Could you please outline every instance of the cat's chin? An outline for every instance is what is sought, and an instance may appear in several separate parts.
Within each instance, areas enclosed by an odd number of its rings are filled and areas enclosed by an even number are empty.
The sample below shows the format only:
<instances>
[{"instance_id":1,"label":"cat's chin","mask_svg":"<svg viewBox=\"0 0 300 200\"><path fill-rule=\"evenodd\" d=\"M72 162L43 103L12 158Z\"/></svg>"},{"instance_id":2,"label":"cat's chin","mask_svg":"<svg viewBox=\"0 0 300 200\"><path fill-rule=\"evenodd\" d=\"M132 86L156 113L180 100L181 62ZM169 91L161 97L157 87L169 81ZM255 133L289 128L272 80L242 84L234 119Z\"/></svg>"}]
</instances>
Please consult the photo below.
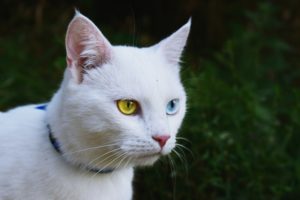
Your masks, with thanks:
<instances>
[{"instance_id":1,"label":"cat's chin","mask_svg":"<svg viewBox=\"0 0 300 200\"><path fill-rule=\"evenodd\" d=\"M150 166L154 164L160 157L160 155L158 154L154 154L156 155L144 156L143 156L135 158L134 163L134 165L139 166Z\"/></svg>"}]
</instances>

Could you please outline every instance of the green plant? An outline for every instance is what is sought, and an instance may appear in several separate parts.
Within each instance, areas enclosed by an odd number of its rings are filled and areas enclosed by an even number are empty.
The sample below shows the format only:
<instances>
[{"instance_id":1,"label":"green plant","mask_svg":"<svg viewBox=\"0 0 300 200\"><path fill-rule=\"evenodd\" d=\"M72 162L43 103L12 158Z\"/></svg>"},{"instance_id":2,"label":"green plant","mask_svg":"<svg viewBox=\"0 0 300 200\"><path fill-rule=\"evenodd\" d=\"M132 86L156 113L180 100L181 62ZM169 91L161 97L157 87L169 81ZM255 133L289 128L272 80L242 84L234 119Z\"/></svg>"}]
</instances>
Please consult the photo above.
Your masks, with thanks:
<instances>
[{"instance_id":1,"label":"green plant","mask_svg":"<svg viewBox=\"0 0 300 200\"><path fill-rule=\"evenodd\" d=\"M246 12L247 25L234 24L232 36L225 42L223 50L214 54L213 58L202 60L201 69L184 70L184 81L188 90L189 102L189 110L182 131L182 135L190 140L192 144L186 143L193 153L193 157L186 152L188 163L188 173L185 172L184 165L177 167L176 179L178 180L174 190L171 189L164 196L171 197L175 189L177 199L286 199L300 197L299 188L299 176L300 160L298 155L300 148L296 141L300 140L298 133L300 122L299 95L300 89L293 86L294 75L300 72L291 70L291 64L288 60L287 55L291 50L288 44L283 41L276 33L280 28L280 24L276 17L276 9L273 5L266 3L260 3L256 12ZM158 170L163 173L167 171L160 166ZM163 182L163 178L157 178L158 182ZM166 187L166 183L162 183L159 187ZM148 175L145 179L153 180ZM161 194L152 197L159 197ZM172 181L171 176L168 181Z\"/></svg>"}]
</instances>

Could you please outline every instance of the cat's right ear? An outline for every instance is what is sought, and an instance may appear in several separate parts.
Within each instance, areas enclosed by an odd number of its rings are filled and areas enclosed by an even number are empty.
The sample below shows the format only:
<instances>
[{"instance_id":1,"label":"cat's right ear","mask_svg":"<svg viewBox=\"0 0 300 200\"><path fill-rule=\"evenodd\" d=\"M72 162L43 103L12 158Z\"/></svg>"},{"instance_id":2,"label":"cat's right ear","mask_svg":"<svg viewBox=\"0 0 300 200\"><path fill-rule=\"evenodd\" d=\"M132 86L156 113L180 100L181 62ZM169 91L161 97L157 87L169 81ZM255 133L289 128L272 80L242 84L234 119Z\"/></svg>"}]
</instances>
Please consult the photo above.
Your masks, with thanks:
<instances>
[{"instance_id":1,"label":"cat's right ear","mask_svg":"<svg viewBox=\"0 0 300 200\"><path fill-rule=\"evenodd\" d=\"M66 36L66 45L67 61L68 67L71 71L73 77L77 79L78 83L82 82L85 71L94 68L99 67L105 63L109 62L112 52L112 47L108 40L104 36L91 20L76 11L76 13L69 25Z\"/></svg>"}]
</instances>

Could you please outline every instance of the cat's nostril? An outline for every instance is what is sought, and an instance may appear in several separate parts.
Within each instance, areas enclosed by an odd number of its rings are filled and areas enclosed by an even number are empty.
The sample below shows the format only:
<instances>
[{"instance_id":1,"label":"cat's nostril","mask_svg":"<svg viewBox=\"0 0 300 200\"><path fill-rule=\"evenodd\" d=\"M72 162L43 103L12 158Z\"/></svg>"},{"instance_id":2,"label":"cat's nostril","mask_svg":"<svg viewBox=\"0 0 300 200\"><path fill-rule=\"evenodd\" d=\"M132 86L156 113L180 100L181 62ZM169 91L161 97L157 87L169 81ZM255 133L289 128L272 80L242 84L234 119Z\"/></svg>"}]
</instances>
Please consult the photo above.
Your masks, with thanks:
<instances>
[{"instance_id":1,"label":"cat's nostril","mask_svg":"<svg viewBox=\"0 0 300 200\"><path fill-rule=\"evenodd\" d=\"M151 137L153 138L153 139L158 142L161 148L163 148L167 141L170 137L170 135L156 135Z\"/></svg>"}]
</instances>

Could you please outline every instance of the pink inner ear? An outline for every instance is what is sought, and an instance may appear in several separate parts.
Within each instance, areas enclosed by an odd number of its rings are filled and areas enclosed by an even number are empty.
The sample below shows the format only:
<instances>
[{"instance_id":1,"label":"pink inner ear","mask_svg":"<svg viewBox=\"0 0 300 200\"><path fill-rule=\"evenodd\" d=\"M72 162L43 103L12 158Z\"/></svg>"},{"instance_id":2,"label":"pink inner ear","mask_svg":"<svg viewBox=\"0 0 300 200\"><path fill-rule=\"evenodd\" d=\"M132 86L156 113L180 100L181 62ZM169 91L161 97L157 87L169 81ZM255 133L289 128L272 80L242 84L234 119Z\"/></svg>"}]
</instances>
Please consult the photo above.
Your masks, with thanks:
<instances>
[{"instance_id":1,"label":"pink inner ear","mask_svg":"<svg viewBox=\"0 0 300 200\"><path fill-rule=\"evenodd\" d=\"M96 35L98 34L94 27L89 24L84 18L78 17L72 21L69 26L68 32L66 40L66 46L69 60L76 60L80 59L80 56L84 50L88 48L85 44L86 43L90 41L96 43L101 38L97 38Z\"/></svg>"},{"instance_id":2,"label":"pink inner ear","mask_svg":"<svg viewBox=\"0 0 300 200\"><path fill-rule=\"evenodd\" d=\"M68 56L66 57L67 65L69 68L72 64L72 61Z\"/></svg>"},{"instance_id":3,"label":"pink inner ear","mask_svg":"<svg viewBox=\"0 0 300 200\"><path fill-rule=\"evenodd\" d=\"M77 14L74 18L69 25L66 38L66 42L67 60L68 66L73 68L78 72L72 74L79 74L79 79L82 80L84 71L92 68L100 66L104 63L109 61L111 52L111 45L94 24L87 18L80 14Z\"/></svg>"}]
</instances>

